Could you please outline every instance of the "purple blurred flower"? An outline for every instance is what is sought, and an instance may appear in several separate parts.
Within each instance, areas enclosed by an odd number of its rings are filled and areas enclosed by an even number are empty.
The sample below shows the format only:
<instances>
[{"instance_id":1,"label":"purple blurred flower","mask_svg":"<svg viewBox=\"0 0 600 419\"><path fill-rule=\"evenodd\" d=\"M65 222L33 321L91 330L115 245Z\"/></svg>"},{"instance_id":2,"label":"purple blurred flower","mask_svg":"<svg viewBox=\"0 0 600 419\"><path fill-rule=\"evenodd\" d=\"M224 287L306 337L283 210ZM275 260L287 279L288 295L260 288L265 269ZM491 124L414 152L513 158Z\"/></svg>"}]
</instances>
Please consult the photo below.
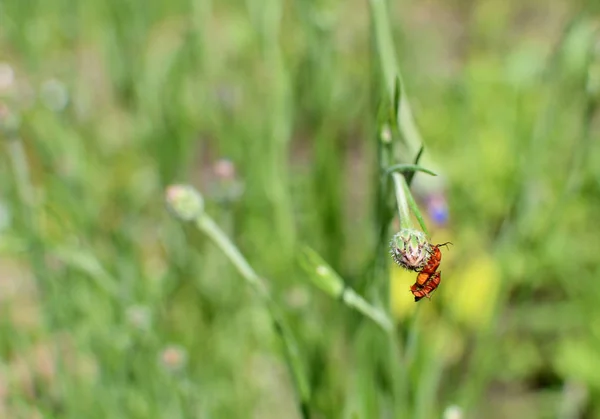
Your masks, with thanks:
<instances>
[{"instance_id":1,"label":"purple blurred flower","mask_svg":"<svg viewBox=\"0 0 600 419\"><path fill-rule=\"evenodd\" d=\"M447 202L444 193L434 193L436 194L429 195L426 199L426 204L428 213L433 222L439 226L443 226L447 224L449 216L449 212Z\"/></svg>"},{"instance_id":2,"label":"purple blurred flower","mask_svg":"<svg viewBox=\"0 0 600 419\"><path fill-rule=\"evenodd\" d=\"M219 159L214 165L214 173L220 180L224 180L229 181L235 179L236 175L236 171L235 166L233 162L227 159Z\"/></svg>"},{"instance_id":3,"label":"purple blurred flower","mask_svg":"<svg viewBox=\"0 0 600 419\"><path fill-rule=\"evenodd\" d=\"M216 178L211 187L212 197L217 201L223 204L229 204L238 200L242 194L244 189L243 184L238 178L235 164L230 159L222 158L215 163L213 167L213 172Z\"/></svg>"}]
</instances>

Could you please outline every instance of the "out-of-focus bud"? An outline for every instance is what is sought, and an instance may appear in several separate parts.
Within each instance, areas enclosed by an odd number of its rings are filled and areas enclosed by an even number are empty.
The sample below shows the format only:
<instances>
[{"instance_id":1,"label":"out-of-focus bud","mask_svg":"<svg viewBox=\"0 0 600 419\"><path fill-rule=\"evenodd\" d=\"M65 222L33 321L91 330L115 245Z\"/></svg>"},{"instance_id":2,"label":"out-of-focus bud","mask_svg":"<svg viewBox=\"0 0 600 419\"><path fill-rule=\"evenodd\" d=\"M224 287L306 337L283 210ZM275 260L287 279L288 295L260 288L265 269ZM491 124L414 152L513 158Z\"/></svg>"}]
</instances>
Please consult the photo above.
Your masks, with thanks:
<instances>
[{"instance_id":1,"label":"out-of-focus bud","mask_svg":"<svg viewBox=\"0 0 600 419\"><path fill-rule=\"evenodd\" d=\"M344 283L341 277L332 269L328 266L318 253L310 248L306 247L303 252L300 260L312 283L319 288L332 298L339 298L344 289Z\"/></svg>"},{"instance_id":2,"label":"out-of-focus bud","mask_svg":"<svg viewBox=\"0 0 600 419\"><path fill-rule=\"evenodd\" d=\"M449 405L445 410L443 414L443 419L462 419L463 417L463 412L461 408L459 406L455 405Z\"/></svg>"},{"instance_id":3,"label":"out-of-focus bud","mask_svg":"<svg viewBox=\"0 0 600 419\"><path fill-rule=\"evenodd\" d=\"M182 370L186 366L187 362L187 353L184 348L177 345L169 345L161 352L160 357L160 362L163 367L170 372L176 372Z\"/></svg>"},{"instance_id":4,"label":"out-of-focus bud","mask_svg":"<svg viewBox=\"0 0 600 419\"><path fill-rule=\"evenodd\" d=\"M417 270L423 267L429 258L431 251L431 245L423 232L418 230L405 228L394 235L390 243L390 253L394 261L400 266L409 270Z\"/></svg>"},{"instance_id":5,"label":"out-of-focus bud","mask_svg":"<svg viewBox=\"0 0 600 419\"><path fill-rule=\"evenodd\" d=\"M55 79L50 79L43 83L40 90L40 96L43 103L51 110L57 112L62 111L67 105L69 101L69 94L67 89L63 82Z\"/></svg>"},{"instance_id":6,"label":"out-of-focus bud","mask_svg":"<svg viewBox=\"0 0 600 419\"><path fill-rule=\"evenodd\" d=\"M149 330L152 322L150 309L146 306L139 305L135 305L128 308L126 312L127 322L134 328L140 330Z\"/></svg>"},{"instance_id":7,"label":"out-of-focus bud","mask_svg":"<svg viewBox=\"0 0 600 419\"><path fill-rule=\"evenodd\" d=\"M387 124L386 124L382 126L380 133L380 138L383 143L387 144L391 143L392 139L392 131L389 125Z\"/></svg>"},{"instance_id":8,"label":"out-of-focus bud","mask_svg":"<svg viewBox=\"0 0 600 419\"><path fill-rule=\"evenodd\" d=\"M186 221L190 221L196 218L202 214L204 210L204 201L200 193L196 189L189 185L171 185L166 190L165 194L167 206L172 213L179 218Z\"/></svg>"},{"instance_id":9,"label":"out-of-focus bud","mask_svg":"<svg viewBox=\"0 0 600 419\"><path fill-rule=\"evenodd\" d=\"M242 182L238 181L235 165L231 160L225 159L219 159L214 165L213 170L216 180L212 187L212 191L211 195L218 202L225 204L233 202L239 199L243 192L243 187Z\"/></svg>"},{"instance_id":10,"label":"out-of-focus bud","mask_svg":"<svg viewBox=\"0 0 600 419\"><path fill-rule=\"evenodd\" d=\"M217 177L221 180L232 180L235 178L236 174L235 166L233 162L227 159L220 159L215 163L214 168L214 172Z\"/></svg>"}]
</instances>

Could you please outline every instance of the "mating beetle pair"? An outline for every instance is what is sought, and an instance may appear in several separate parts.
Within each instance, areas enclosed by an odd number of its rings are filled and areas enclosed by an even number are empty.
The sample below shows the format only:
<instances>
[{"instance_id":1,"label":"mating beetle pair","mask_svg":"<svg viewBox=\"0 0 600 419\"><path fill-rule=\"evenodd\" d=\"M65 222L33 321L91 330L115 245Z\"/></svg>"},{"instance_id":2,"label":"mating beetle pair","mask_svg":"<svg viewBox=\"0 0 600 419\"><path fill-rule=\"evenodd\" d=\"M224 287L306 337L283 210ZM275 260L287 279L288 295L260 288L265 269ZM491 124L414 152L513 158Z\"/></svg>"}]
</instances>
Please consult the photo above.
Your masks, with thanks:
<instances>
[{"instance_id":1,"label":"mating beetle pair","mask_svg":"<svg viewBox=\"0 0 600 419\"><path fill-rule=\"evenodd\" d=\"M412 231L408 235L406 231L397 234L392 241L392 257L397 264L406 269L418 272L416 282L411 286L410 290L414 296L416 302L420 300L424 297L430 298L431 293L438 287L441 281L441 272L437 271L441 261L442 255L440 247L447 246L450 242L436 245L432 245L428 243L423 233Z\"/></svg>"}]
</instances>

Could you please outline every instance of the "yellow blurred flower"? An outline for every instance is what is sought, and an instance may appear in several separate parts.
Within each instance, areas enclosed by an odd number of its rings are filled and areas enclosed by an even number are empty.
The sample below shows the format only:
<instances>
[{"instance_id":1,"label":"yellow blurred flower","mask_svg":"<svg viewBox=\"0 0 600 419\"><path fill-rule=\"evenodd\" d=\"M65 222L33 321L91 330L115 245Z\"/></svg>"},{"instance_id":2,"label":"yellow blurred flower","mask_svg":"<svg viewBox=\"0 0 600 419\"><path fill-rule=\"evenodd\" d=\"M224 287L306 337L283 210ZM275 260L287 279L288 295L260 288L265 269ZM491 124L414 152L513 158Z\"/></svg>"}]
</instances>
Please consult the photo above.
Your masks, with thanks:
<instances>
[{"instance_id":1,"label":"yellow blurred flower","mask_svg":"<svg viewBox=\"0 0 600 419\"><path fill-rule=\"evenodd\" d=\"M445 305L456 319L474 328L484 327L489 323L497 300L500 282L500 273L495 261L490 255L484 254L471 261L465 261L464 266L454 265L455 269L443 276L444 290L443 295Z\"/></svg>"}]
</instances>

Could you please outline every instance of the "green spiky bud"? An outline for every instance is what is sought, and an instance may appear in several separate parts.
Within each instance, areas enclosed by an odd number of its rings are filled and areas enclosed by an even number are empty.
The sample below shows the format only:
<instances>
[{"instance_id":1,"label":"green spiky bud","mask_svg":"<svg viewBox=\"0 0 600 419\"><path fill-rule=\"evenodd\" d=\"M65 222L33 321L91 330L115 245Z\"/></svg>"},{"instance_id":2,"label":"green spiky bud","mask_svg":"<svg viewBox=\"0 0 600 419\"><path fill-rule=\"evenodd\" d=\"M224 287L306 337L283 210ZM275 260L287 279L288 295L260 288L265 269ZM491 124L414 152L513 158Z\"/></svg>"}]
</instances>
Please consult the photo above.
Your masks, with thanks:
<instances>
[{"instance_id":1,"label":"green spiky bud","mask_svg":"<svg viewBox=\"0 0 600 419\"><path fill-rule=\"evenodd\" d=\"M404 228L394 235L390 243L390 253L394 261L400 266L406 269L415 271L423 267L426 263L432 250L431 246L425 234L421 231L410 228Z\"/></svg>"},{"instance_id":2,"label":"green spiky bud","mask_svg":"<svg viewBox=\"0 0 600 419\"><path fill-rule=\"evenodd\" d=\"M190 221L200 216L204 210L204 201L201 194L193 187L189 185L170 185L167 189L165 194L167 205L173 214L184 221Z\"/></svg>"}]
</instances>

